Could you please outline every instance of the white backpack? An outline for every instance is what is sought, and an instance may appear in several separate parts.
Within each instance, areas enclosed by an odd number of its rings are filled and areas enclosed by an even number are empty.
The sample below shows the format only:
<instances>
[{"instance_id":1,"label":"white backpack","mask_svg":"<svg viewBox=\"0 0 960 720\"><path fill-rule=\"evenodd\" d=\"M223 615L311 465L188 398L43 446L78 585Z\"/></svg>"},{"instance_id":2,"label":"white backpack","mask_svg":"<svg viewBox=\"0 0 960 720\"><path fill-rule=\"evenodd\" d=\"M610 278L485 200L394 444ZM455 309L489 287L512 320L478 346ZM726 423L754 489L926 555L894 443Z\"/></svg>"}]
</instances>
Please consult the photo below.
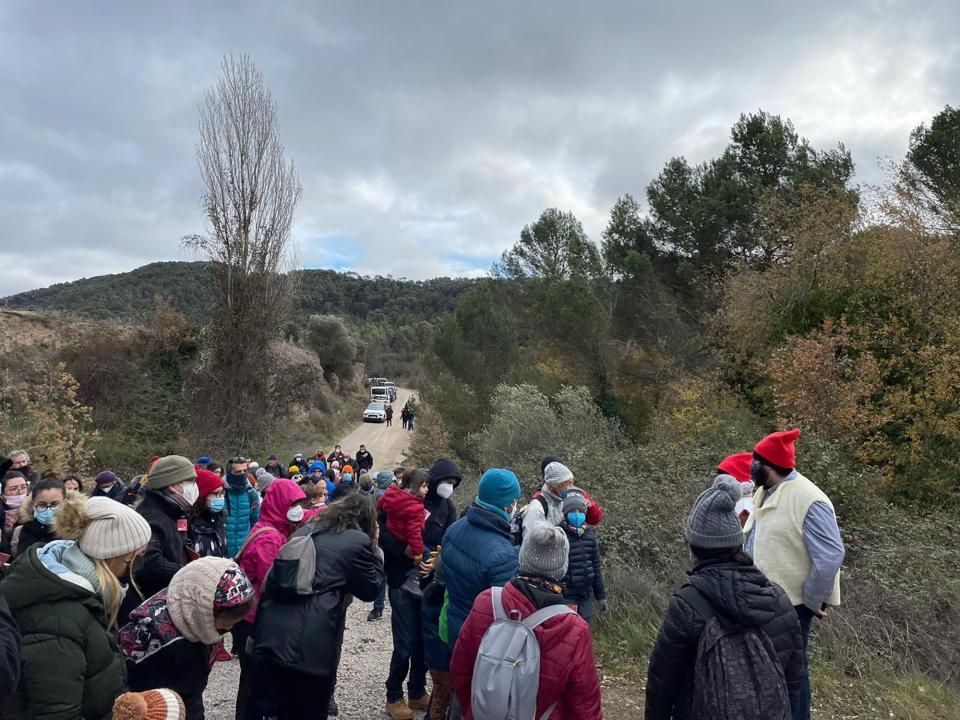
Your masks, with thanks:
<instances>
[{"instance_id":1,"label":"white backpack","mask_svg":"<svg viewBox=\"0 0 960 720\"><path fill-rule=\"evenodd\" d=\"M541 609L524 619L514 610L509 617L502 604L503 587L493 587L491 597L494 615L494 621L483 635L474 667L471 698L471 706L474 720L536 720L535 716L540 676L540 648L534 629L551 618L566 614L577 614L567 605L554 605ZM539 719L547 720L556 708L556 702Z\"/></svg>"}]
</instances>

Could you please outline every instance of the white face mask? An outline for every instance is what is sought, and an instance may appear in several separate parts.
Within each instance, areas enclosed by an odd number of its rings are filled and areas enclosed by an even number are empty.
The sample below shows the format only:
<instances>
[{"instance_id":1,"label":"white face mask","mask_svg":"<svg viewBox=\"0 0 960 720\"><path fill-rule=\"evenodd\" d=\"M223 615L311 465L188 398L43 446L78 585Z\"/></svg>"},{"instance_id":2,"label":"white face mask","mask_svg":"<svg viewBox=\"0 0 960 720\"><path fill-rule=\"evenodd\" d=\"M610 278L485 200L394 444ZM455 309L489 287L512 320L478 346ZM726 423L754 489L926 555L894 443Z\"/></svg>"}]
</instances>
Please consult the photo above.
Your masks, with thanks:
<instances>
[{"instance_id":1,"label":"white face mask","mask_svg":"<svg viewBox=\"0 0 960 720\"><path fill-rule=\"evenodd\" d=\"M182 491L181 493L184 499L192 506L199 498L199 490L196 482L186 482L182 484Z\"/></svg>"},{"instance_id":2,"label":"white face mask","mask_svg":"<svg viewBox=\"0 0 960 720\"><path fill-rule=\"evenodd\" d=\"M511 517L515 517L517 513L518 509L518 505L516 501L515 501L512 506L510 512Z\"/></svg>"},{"instance_id":3,"label":"white face mask","mask_svg":"<svg viewBox=\"0 0 960 720\"><path fill-rule=\"evenodd\" d=\"M436 492L439 497L443 499L447 499L451 497L453 493L454 489L454 485L447 483L441 483L437 488Z\"/></svg>"},{"instance_id":4,"label":"white face mask","mask_svg":"<svg viewBox=\"0 0 960 720\"><path fill-rule=\"evenodd\" d=\"M299 523L303 520L304 514L304 510L302 506L297 505L290 508L287 512L286 516L287 520L293 523Z\"/></svg>"}]
</instances>

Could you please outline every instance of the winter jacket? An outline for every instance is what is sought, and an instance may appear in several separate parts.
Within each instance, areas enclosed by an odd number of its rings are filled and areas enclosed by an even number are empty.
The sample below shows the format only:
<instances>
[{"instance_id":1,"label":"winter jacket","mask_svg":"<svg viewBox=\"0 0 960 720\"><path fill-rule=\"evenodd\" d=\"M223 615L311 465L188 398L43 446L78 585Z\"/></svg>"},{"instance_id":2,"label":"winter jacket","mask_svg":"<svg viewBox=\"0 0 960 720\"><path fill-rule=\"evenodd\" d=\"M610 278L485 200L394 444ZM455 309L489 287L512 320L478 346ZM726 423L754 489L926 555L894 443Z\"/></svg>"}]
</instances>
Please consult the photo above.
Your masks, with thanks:
<instances>
[{"instance_id":1,"label":"winter jacket","mask_svg":"<svg viewBox=\"0 0 960 720\"><path fill-rule=\"evenodd\" d=\"M601 694L588 624L576 614L567 614L549 619L534 630L540 649L540 679L535 718L539 718L556 702L556 708L550 716L551 720L601 720ZM476 599L471 612L459 634L450 665L451 676L466 720L472 720L473 715L470 703L473 670L483 636L494 620L490 590L485 590ZM515 579L504 586L502 601L508 616L515 610L524 618L544 607L564 602L561 596Z\"/></svg>"},{"instance_id":2,"label":"winter jacket","mask_svg":"<svg viewBox=\"0 0 960 720\"><path fill-rule=\"evenodd\" d=\"M231 485L228 480L225 484L227 556L231 557L235 556L252 528L260 519L260 511L261 499L254 487L245 479L246 484L244 488L238 490Z\"/></svg>"},{"instance_id":3,"label":"winter jacket","mask_svg":"<svg viewBox=\"0 0 960 720\"><path fill-rule=\"evenodd\" d=\"M562 507L562 498L552 492L545 482L539 491L533 494L533 498L543 497L547 502L547 511L544 515L543 506L540 502L531 502L526 510L523 524L524 530L537 522L548 522L552 525L559 526L563 518ZM593 526L600 524L603 518L603 512L598 502L584 492L584 496L588 503L586 518L586 524ZM528 519L525 515L533 513Z\"/></svg>"},{"instance_id":4,"label":"winter jacket","mask_svg":"<svg viewBox=\"0 0 960 720\"><path fill-rule=\"evenodd\" d=\"M697 591L711 602L718 619L742 626L757 627L764 631L771 641L784 671L792 702L800 686L804 662L804 652L797 613L783 590L771 582L753 564L734 560L701 560L690 574L689 582L671 599L650 659L646 695L646 720L690 720L697 646L706 621L687 598L689 593Z\"/></svg>"},{"instance_id":5,"label":"winter jacket","mask_svg":"<svg viewBox=\"0 0 960 720\"><path fill-rule=\"evenodd\" d=\"M510 523L496 512L473 504L447 531L443 537L441 556L443 562L448 599L447 618L447 641L451 648L478 595L490 587L504 585L518 571L518 548L513 545Z\"/></svg>"},{"instance_id":6,"label":"winter jacket","mask_svg":"<svg viewBox=\"0 0 960 720\"><path fill-rule=\"evenodd\" d=\"M386 528L399 540L409 547L411 556L422 556L424 549L423 531L426 518L426 513L423 500L396 486L390 486L378 503L378 509L386 514Z\"/></svg>"},{"instance_id":7,"label":"winter jacket","mask_svg":"<svg viewBox=\"0 0 960 720\"><path fill-rule=\"evenodd\" d=\"M0 713L6 705L15 690L20 679L20 631L10 611L7 601L0 594Z\"/></svg>"},{"instance_id":8,"label":"winter jacket","mask_svg":"<svg viewBox=\"0 0 960 720\"><path fill-rule=\"evenodd\" d=\"M305 493L297 484L288 479L278 479L271 485L270 492L265 496L261 510L261 519L250 531L252 538L243 550L237 561L252 583L259 599L261 595L263 582L277 555L290 534L290 524L286 518L286 514L292 504L296 501L305 499ZM255 607L245 619L250 622L254 622L257 610Z\"/></svg>"},{"instance_id":9,"label":"winter jacket","mask_svg":"<svg viewBox=\"0 0 960 720\"><path fill-rule=\"evenodd\" d=\"M374 463L374 459L372 455L369 451L364 452L358 452L356 459L357 467L357 471L370 471L372 468Z\"/></svg>"},{"instance_id":10,"label":"winter jacket","mask_svg":"<svg viewBox=\"0 0 960 720\"><path fill-rule=\"evenodd\" d=\"M33 545L38 543L45 545L57 538L54 526L44 524L32 519L27 522L15 528L11 538L11 558L17 558Z\"/></svg>"},{"instance_id":11,"label":"winter jacket","mask_svg":"<svg viewBox=\"0 0 960 720\"><path fill-rule=\"evenodd\" d=\"M107 629L108 620L102 597L95 589L96 575L92 561L82 553L74 542L60 540L39 548L32 548L14 563L7 577L0 585L0 593L9 603L13 617L19 627L21 639L21 678L16 691L2 714L4 718L24 718L48 720L75 720L79 718L103 718L111 713L114 699L126 689L126 675L123 660L112 632Z\"/></svg>"},{"instance_id":12,"label":"winter jacket","mask_svg":"<svg viewBox=\"0 0 960 720\"><path fill-rule=\"evenodd\" d=\"M90 497L105 497L114 500L123 504L127 504L128 498L128 488L122 481L117 481L112 485L110 489L105 492L99 484L92 492Z\"/></svg>"},{"instance_id":13,"label":"winter jacket","mask_svg":"<svg viewBox=\"0 0 960 720\"><path fill-rule=\"evenodd\" d=\"M443 537L448 528L457 520L458 514L455 506L451 499L438 497L436 490L441 481L437 480L430 483L428 487L428 492L423 502L425 510L429 513L422 533L424 545L431 549L441 545ZM459 480L455 485L459 485Z\"/></svg>"},{"instance_id":14,"label":"winter jacket","mask_svg":"<svg viewBox=\"0 0 960 720\"><path fill-rule=\"evenodd\" d=\"M188 544L191 549L202 557L212 556L217 557L227 557L225 512L213 513L205 508L194 517L190 525Z\"/></svg>"},{"instance_id":15,"label":"winter jacket","mask_svg":"<svg viewBox=\"0 0 960 720\"><path fill-rule=\"evenodd\" d=\"M329 677L337 673L347 608L353 596L364 602L374 601L383 587L384 577L382 561L372 548L370 538L358 529L349 529L339 533L321 530L312 535L316 551L316 573L313 586L315 594L294 599L280 596L270 580L265 584L254 633L254 654L262 660L308 674ZM298 535L308 534L318 527L312 524L299 530Z\"/></svg>"},{"instance_id":16,"label":"winter jacket","mask_svg":"<svg viewBox=\"0 0 960 720\"><path fill-rule=\"evenodd\" d=\"M185 549L188 538L188 522L184 509L174 498L155 489L148 488L137 511L151 526L151 539L146 551L134 569L134 576L145 597L149 597L167 586L174 575L185 563Z\"/></svg>"},{"instance_id":17,"label":"winter jacket","mask_svg":"<svg viewBox=\"0 0 960 720\"><path fill-rule=\"evenodd\" d=\"M566 532L570 545L568 571L564 579L565 597L578 602L589 599L592 595L598 600L606 599L605 587L602 577L602 570L598 544L594 531L589 528L572 528L565 521L560 525Z\"/></svg>"}]
</instances>

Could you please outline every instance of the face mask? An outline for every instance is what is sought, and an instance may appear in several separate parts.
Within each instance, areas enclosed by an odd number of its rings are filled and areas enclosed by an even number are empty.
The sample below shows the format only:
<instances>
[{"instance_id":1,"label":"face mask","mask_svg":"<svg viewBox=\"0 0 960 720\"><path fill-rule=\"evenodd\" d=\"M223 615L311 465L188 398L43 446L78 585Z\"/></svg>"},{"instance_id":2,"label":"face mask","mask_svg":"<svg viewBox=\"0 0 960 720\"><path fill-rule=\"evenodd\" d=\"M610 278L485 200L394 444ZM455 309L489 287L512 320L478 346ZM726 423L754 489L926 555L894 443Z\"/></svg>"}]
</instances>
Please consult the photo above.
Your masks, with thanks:
<instances>
[{"instance_id":1,"label":"face mask","mask_svg":"<svg viewBox=\"0 0 960 720\"><path fill-rule=\"evenodd\" d=\"M581 527L585 523L586 517L585 513L568 513L567 516L568 522L572 527L577 528Z\"/></svg>"},{"instance_id":2,"label":"face mask","mask_svg":"<svg viewBox=\"0 0 960 720\"><path fill-rule=\"evenodd\" d=\"M225 507L225 498L214 498L209 501L209 510L213 513L219 513L223 511Z\"/></svg>"},{"instance_id":3,"label":"face mask","mask_svg":"<svg viewBox=\"0 0 960 720\"><path fill-rule=\"evenodd\" d=\"M33 515L35 520L44 525L52 525L58 508L49 507L42 510L38 509L34 510Z\"/></svg>"},{"instance_id":4,"label":"face mask","mask_svg":"<svg viewBox=\"0 0 960 720\"><path fill-rule=\"evenodd\" d=\"M228 473L226 476L227 483L233 488L238 490L246 488L247 482L246 474L238 474Z\"/></svg>"},{"instance_id":5,"label":"face mask","mask_svg":"<svg viewBox=\"0 0 960 720\"><path fill-rule=\"evenodd\" d=\"M441 483L437 488L436 492L439 497L443 499L448 499L452 496L454 489L454 485L447 483Z\"/></svg>"},{"instance_id":6,"label":"face mask","mask_svg":"<svg viewBox=\"0 0 960 720\"><path fill-rule=\"evenodd\" d=\"M750 472L751 478L756 486L760 487L764 485L767 479L767 474L763 465L759 461L754 460L751 465Z\"/></svg>"},{"instance_id":7,"label":"face mask","mask_svg":"<svg viewBox=\"0 0 960 720\"><path fill-rule=\"evenodd\" d=\"M516 501L512 504L512 506L509 513L511 517L511 518L516 516L518 509L518 505Z\"/></svg>"},{"instance_id":8,"label":"face mask","mask_svg":"<svg viewBox=\"0 0 960 720\"><path fill-rule=\"evenodd\" d=\"M297 505L290 508L287 512L286 517L288 521L298 524L303 520L304 514L303 506Z\"/></svg>"},{"instance_id":9,"label":"face mask","mask_svg":"<svg viewBox=\"0 0 960 720\"><path fill-rule=\"evenodd\" d=\"M199 498L199 491L196 482L188 482L182 484L182 496L191 507Z\"/></svg>"},{"instance_id":10,"label":"face mask","mask_svg":"<svg viewBox=\"0 0 960 720\"><path fill-rule=\"evenodd\" d=\"M5 504L11 508L19 508L27 496L25 495L4 496Z\"/></svg>"}]
</instances>

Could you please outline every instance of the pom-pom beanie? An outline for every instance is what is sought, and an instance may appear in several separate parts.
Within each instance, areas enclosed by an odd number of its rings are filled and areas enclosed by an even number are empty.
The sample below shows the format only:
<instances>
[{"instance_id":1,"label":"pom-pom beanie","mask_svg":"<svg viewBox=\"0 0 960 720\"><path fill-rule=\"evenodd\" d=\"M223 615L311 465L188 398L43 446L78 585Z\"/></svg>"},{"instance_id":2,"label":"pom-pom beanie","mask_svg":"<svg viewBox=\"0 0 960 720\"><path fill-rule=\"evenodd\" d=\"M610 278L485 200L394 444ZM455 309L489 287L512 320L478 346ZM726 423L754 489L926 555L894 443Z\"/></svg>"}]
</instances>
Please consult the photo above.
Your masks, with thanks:
<instances>
[{"instance_id":1,"label":"pom-pom beanie","mask_svg":"<svg viewBox=\"0 0 960 720\"><path fill-rule=\"evenodd\" d=\"M742 485L736 478L728 475L720 475L715 480L713 486L700 495L688 517L685 533L686 540L692 546L706 549L733 548L743 546L743 534L739 519L735 511L736 504L742 496Z\"/></svg>"},{"instance_id":2,"label":"pom-pom beanie","mask_svg":"<svg viewBox=\"0 0 960 720\"><path fill-rule=\"evenodd\" d=\"M142 692L130 692L119 695L114 703L112 716L113 720L185 720L185 708L181 698L175 691L167 689L155 689Z\"/></svg>"},{"instance_id":3,"label":"pom-pom beanie","mask_svg":"<svg viewBox=\"0 0 960 720\"><path fill-rule=\"evenodd\" d=\"M563 530L552 525L539 524L533 526L526 531L519 553L519 574L555 581L562 582L567 573L569 557L569 542Z\"/></svg>"}]
</instances>

